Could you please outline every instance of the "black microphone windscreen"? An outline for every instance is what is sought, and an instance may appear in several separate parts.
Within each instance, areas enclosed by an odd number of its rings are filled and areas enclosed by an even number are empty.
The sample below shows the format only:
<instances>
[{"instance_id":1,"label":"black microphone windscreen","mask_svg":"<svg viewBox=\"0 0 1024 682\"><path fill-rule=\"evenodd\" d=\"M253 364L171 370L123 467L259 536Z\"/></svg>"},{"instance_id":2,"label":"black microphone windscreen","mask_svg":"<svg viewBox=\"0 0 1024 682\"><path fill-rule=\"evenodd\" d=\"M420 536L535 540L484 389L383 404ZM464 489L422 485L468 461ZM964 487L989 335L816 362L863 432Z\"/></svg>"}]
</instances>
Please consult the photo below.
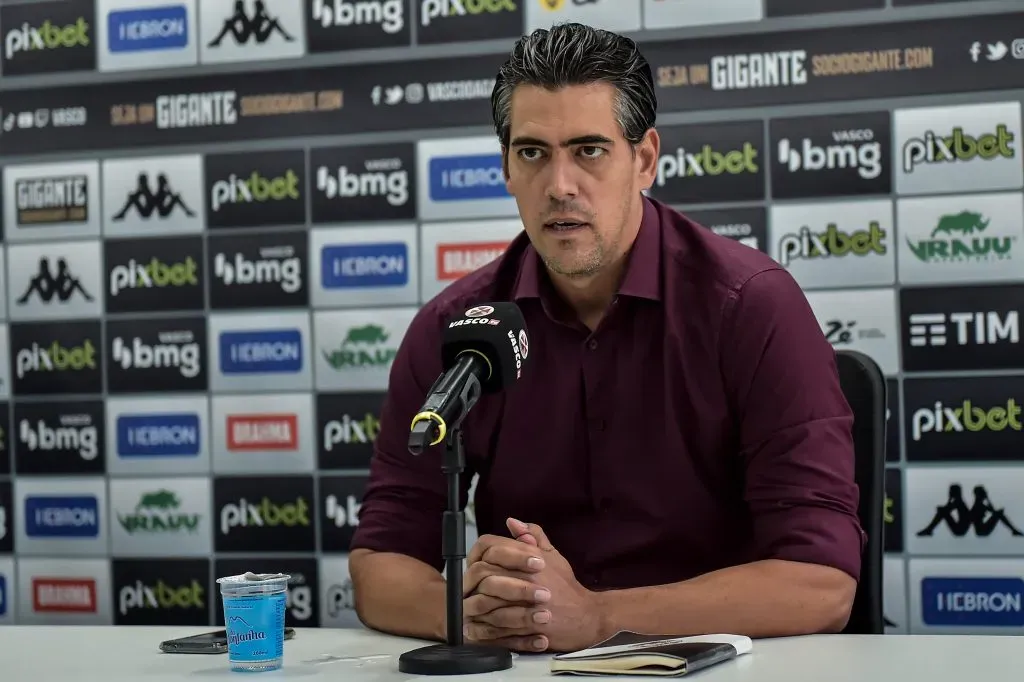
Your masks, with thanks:
<instances>
[{"instance_id":1,"label":"black microphone windscreen","mask_svg":"<svg viewBox=\"0 0 1024 682\"><path fill-rule=\"evenodd\" d=\"M496 392L507 388L521 377L529 352L529 340L524 318L518 306L510 302L490 302L469 307L461 315L446 322L442 334L442 357L445 370L453 366L461 353L474 352L484 357L490 365L490 374L482 382L482 391L487 392Z\"/></svg>"}]
</instances>

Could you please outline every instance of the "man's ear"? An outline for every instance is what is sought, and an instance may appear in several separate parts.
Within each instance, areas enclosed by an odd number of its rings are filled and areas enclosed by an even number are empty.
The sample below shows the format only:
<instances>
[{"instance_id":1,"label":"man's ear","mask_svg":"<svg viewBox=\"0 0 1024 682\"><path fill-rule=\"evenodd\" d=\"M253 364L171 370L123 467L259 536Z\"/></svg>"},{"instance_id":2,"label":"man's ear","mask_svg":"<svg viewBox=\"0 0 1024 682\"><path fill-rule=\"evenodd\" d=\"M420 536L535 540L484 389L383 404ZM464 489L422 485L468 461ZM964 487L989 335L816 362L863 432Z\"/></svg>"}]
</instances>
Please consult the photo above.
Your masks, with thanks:
<instances>
[{"instance_id":1,"label":"man's ear","mask_svg":"<svg viewBox=\"0 0 1024 682\"><path fill-rule=\"evenodd\" d=\"M636 146L636 154L639 165L640 183L642 190L649 190L657 179L660 154L660 137L656 129L651 128L646 133L644 137Z\"/></svg>"},{"instance_id":2,"label":"man's ear","mask_svg":"<svg viewBox=\"0 0 1024 682\"><path fill-rule=\"evenodd\" d=\"M504 145L501 146L502 169L503 177L505 181L507 191L512 195L512 189L510 181L510 176L508 162L508 148Z\"/></svg>"}]
</instances>

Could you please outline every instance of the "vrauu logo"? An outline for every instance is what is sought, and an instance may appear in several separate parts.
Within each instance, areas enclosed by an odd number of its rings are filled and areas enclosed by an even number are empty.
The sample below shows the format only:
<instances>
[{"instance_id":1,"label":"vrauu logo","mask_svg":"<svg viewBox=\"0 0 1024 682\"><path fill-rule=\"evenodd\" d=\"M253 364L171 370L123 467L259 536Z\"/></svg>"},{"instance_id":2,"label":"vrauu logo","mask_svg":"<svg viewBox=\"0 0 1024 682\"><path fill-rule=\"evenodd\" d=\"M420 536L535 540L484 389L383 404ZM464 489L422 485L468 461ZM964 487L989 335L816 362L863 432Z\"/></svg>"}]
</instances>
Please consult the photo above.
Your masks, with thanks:
<instances>
[{"instance_id":1,"label":"vrauu logo","mask_svg":"<svg viewBox=\"0 0 1024 682\"><path fill-rule=\"evenodd\" d=\"M220 369L223 374L234 375L273 373L295 373L301 371L303 366L302 333L297 329L280 329L276 330L229 331L221 332L219 340Z\"/></svg>"},{"instance_id":2,"label":"vrauu logo","mask_svg":"<svg viewBox=\"0 0 1024 682\"><path fill-rule=\"evenodd\" d=\"M97 608L96 587L96 581L92 578L66 578L32 577L32 595L33 611L40 613L95 613Z\"/></svg>"},{"instance_id":3,"label":"vrauu logo","mask_svg":"<svg viewBox=\"0 0 1024 682\"><path fill-rule=\"evenodd\" d=\"M146 534L159 533L165 534L176 533L196 533L202 515L181 510L182 501L172 490L160 489L143 493L135 507L126 513L117 512L117 519L124 531L130 535L138 533Z\"/></svg>"},{"instance_id":4,"label":"vrauu logo","mask_svg":"<svg viewBox=\"0 0 1024 682\"><path fill-rule=\"evenodd\" d=\"M130 611L138 609L170 610L175 609L193 609L200 610L205 609L205 588L196 580L192 580L190 585L177 587L170 585L162 580L158 580L154 585L147 585L140 581L136 581L134 585L125 585L120 589L118 597L120 615L126 615Z\"/></svg>"},{"instance_id":5,"label":"vrauu logo","mask_svg":"<svg viewBox=\"0 0 1024 682\"><path fill-rule=\"evenodd\" d=\"M925 577L921 583L922 621L929 626L984 627L998 627L1015 628L1024 627L1024 580L1017 577Z\"/></svg>"},{"instance_id":6,"label":"vrauu logo","mask_svg":"<svg viewBox=\"0 0 1024 682\"><path fill-rule=\"evenodd\" d=\"M99 506L97 498L91 495L69 496L56 496L41 495L25 497L24 505L26 529L28 537L41 538L94 538L99 536Z\"/></svg>"},{"instance_id":7,"label":"vrauu logo","mask_svg":"<svg viewBox=\"0 0 1024 682\"><path fill-rule=\"evenodd\" d=\"M391 287L405 286L409 283L408 262L408 245L404 242L392 243L333 245L323 246L321 253L321 283L324 289Z\"/></svg>"},{"instance_id":8,"label":"vrauu logo","mask_svg":"<svg viewBox=\"0 0 1024 682\"><path fill-rule=\"evenodd\" d=\"M167 414L130 414L120 415L116 420L117 454L122 458L173 457L197 457L201 447L200 422L198 414L192 413L169 413Z\"/></svg>"},{"instance_id":9,"label":"vrauu logo","mask_svg":"<svg viewBox=\"0 0 1024 682\"><path fill-rule=\"evenodd\" d=\"M139 337L134 337L129 344L120 335L112 341L112 360L119 363L123 369L158 369L173 368L178 370L183 377L195 378L201 370L199 344L192 331L187 330L159 332L157 344L147 344Z\"/></svg>"},{"instance_id":10,"label":"vrauu logo","mask_svg":"<svg viewBox=\"0 0 1024 682\"><path fill-rule=\"evenodd\" d=\"M298 448L299 443L297 414L252 414L250 415L229 415L226 419L227 448L232 451L266 451L270 450L293 451Z\"/></svg>"},{"instance_id":11,"label":"vrauu logo","mask_svg":"<svg viewBox=\"0 0 1024 682\"><path fill-rule=\"evenodd\" d=\"M189 40L187 9L184 5L167 5L169 6L110 11L107 16L108 36L108 48L111 53L120 53L179 49L187 47Z\"/></svg>"},{"instance_id":12,"label":"vrauu logo","mask_svg":"<svg viewBox=\"0 0 1024 682\"><path fill-rule=\"evenodd\" d=\"M434 201L453 201L509 198L502 169L502 158L499 153L456 156L434 157L429 160L429 185L430 199Z\"/></svg>"}]
</instances>

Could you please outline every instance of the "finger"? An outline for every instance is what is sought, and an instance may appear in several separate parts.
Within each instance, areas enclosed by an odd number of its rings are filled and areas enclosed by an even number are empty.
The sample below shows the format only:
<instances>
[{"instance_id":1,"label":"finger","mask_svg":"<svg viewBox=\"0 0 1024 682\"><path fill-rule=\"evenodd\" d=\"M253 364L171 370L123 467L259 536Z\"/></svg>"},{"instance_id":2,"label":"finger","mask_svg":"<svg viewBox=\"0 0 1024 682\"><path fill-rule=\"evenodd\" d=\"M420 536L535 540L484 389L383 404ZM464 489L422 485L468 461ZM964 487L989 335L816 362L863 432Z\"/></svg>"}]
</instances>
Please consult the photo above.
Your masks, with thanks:
<instances>
[{"instance_id":1,"label":"finger","mask_svg":"<svg viewBox=\"0 0 1024 682\"><path fill-rule=\"evenodd\" d=\"M539 525L532 523L526 523L510 517L507 521L507 525L509 529L517 539L526 534L532 535L537 542L537 546L543 550L551 550L553 547L545 532Z\"/></svg>"},{"instance_id":2,"label":"finger","mask_svg":"<svg viewBox=\"0 0 1024 682\"><path fill-rule=\"evenodd\" d=\"M464 572L463 579L463 596L466 597L478 590L480 582L491 576L504 576L530 583L533 579L533 574L519 571L511 571L484 561L479 561L471 566Z\"/></svg>"},{"instance_id":3,"label":"finger","mask_svg":"<svg viewBox=\"0 0 1024 682\"><path fill-rule=\"evenodd\" d=\"M488 595L480 594L474 594L467 597L463 600L463 611L464 617L468 619L482 617L497 609L513 605L524 606L533 606L528 602L522 602L512 603L499 598Z\"/></svg>"},{"instance_id":4,"label":"finger","mask_svg":"<svg viewBox=\"0 0 1024 682\"><path fill-rule=\"evenodd\" d=\"M512 544L497 544L489 546L482 556L482 561L505 569L530 573L542 570L545 565L543 559L535 554L530 547L519 541Z\"/></svg>"},{"instance_id":5,"label":"finger","mask_svg":"<svg viewBox=\"0 0 1024 682\"><path fill-rule=\"evenodd\" d=\"M549 645L549 641L547 637L543 635L522 635L502 636L494 639L484 640L478 640L466 634L468 640L506 648L513 651L524 652L541 652L546 651Z\"/></svg>"},{"instance_id":6,"label":"finger","mask_svg":"<svg viewBox=\"0 0 1024 682\"><path fill-rule=\"evenodd\" d=\"M551 597L550 591L532 582L505 575L490 575L480 581L476 591L481 594L499 598L509 602L523 602L541 604L548 602Z\"/></svg>"},{"instance_id":7,"label":"finger","mask_svg":"<svg viewBox=\"0 0 1024 682\"><path fill-rule=\"evenodd\" d=\"M515 543L513 539L490 534L486 534L479 537L471 548L466 557L467 563L469 565L481 560L484 553L492 546Z\"/></svg>"},{"instance_id":8,"label":"finger","mask_svg":"<svg viewBox=\"0 0 1024 682\"><path fill-rule=\"evenodd\" d=\"M528 533L524 533L516 538L516 540L522 543L536 547L538 546L537 540L532 534Z\"/></svg>"},{"instance_id":9,"label":"finger","mask_svg":"<svg viewBox=\"0 0 1024 682\"><path fill-rule=\"evenodd\" d=\"M531 606L515 606L506 604L494 609L487 613L472 618L472 622L490 625L506 629L534 629L539 625L543 625L551 622L551 612L545 609Z\"/></svg>"}]
</instances>

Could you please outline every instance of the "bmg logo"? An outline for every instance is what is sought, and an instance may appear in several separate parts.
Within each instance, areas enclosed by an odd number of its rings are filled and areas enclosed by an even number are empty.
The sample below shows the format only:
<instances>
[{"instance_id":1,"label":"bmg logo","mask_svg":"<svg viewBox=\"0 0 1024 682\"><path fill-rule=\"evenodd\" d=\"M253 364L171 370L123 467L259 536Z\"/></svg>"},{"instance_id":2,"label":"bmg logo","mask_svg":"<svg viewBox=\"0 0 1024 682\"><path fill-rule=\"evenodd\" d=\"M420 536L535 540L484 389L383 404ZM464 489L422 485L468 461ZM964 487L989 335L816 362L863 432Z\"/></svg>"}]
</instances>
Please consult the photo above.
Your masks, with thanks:
<instances>
[{"instance_id":1,"label":"bmg logo","mask_svg":"<svg viewBox=\"0 0 1024 682\"><path fill-rule=\"evenodd\" d=\"M177 369L185 378L195 378L201 372L201 351L193 333L186 331L162 332L158 333L158 344L146 344L142 339L136 336L128 343L120 336L115 338L112 345L112 359L120 364L123 369L161 369L166 368Z\"/></svg>"}]
</instances>

